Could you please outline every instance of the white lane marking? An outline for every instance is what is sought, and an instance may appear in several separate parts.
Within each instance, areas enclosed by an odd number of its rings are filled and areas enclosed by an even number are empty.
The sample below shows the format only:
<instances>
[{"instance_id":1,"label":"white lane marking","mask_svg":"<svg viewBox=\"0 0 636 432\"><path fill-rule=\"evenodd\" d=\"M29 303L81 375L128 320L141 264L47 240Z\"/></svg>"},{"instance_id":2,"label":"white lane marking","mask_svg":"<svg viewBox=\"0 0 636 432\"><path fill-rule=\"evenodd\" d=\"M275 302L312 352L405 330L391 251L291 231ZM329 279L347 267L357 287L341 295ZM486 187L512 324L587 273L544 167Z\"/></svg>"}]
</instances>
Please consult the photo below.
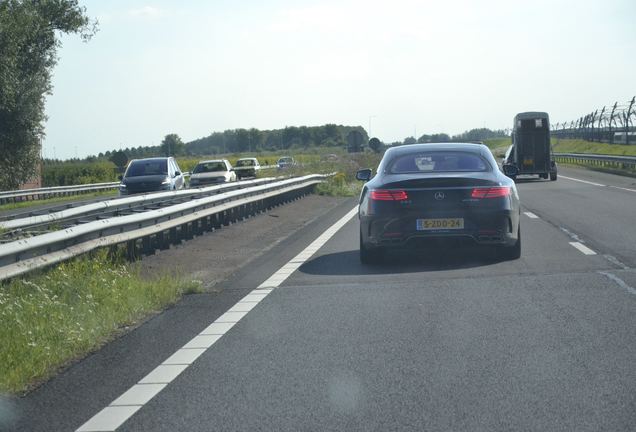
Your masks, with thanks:
<instances>
[{"instance_id":1,"label":"white lane marking","mask_svg":"<svg viewBox=\"0 0 636 432\"><path fill-rule=\"evenodd\" d=\"M609 186L617 189L633 192L636 192L636 189L625 188L623 187L613 186Z\"/></svg>"},{"instance_id":2,"label":"white lane marking","mask_svg":"<svg viewBox=\"0 0 636 432\"><path fill-rule=\"evenodd\" d=\"M539 217L535 214L531 212L524 212L524 213L528 218L533 219L539 219Z\"/></svg>"},{"instance_id":3,"label":"white lane marking","mask_svg":"<svg viewBox=\"0 0 636 432\"><path fill-rule=\"evenodd\" d=\"M199 335L223 335L233 327L236 323L219 323L215 321L215 322L211 324L205 329Z\"/></svg>"},{"instance_id":4,"label":"white lane marking","mask_svg":"<svg viewBox=\"0 0 636 432\"><path fill-rule=\"evenodd\" d=\"M586 255L596 255L596 252L595 252L586 246L579 242L570 242L570 246L571 245L581 252Z\"/></svg>"},{"instance_id":5,"label":"white lane marking","mask_svg":"<svg viewBox=\"0 0 636 432\"><path fill-rule=\"evenodd\" d=\"M173 380L226 333L241 319L306 261L312 256L340 229L359 211L356 206L322 234L300 253L277 271L269 278L239 301L223 315L196 336L123 394L77 429L77 432L113 432Z\"/></svg>"},{"instance_id":6,"label":"white lane marking","mask_svg":"<svg viewBox=\"0 0 636 432\"><path fill-rule=\"evenodd\" d=\"M182 364L189 365L193 363L206 349L200 348L191 348L185 349L183 348L178 350L162 363L166 365L171 365Z\"/></svg>"},{"instance_id":7,"label":"white lane marking","mask_svg":"<svg viewBox=\"0 0 636 432\"><path fill-rule=\"evenodd\" d=\"M561 178L567 179L569 180L583 183L591 185L603 187L606 186L606 185L588 181L574 178L569 177L561 175L558 176Z\"/></svg>"},{"instance_id":8,"label":"white lane marking","mask_svg":"<svg viewBox=\"0 0 636 432\"><path fill-rule=\"evenodd\" d=\"M243 302L241 301L228 310L228 312L248 312L252 310L258 303L247 302Z\"/></svg>"},{"instance_id":9,"label":"white lane marking","mask_svg":"<svg viewBox=\"0 0 636 432\"><path fill-rule=\"evenodd\" d=\"M206 349L213 345L217 340L221 338L222 335L197 335L193 339L183 346L183 349L202 348Z\"/></svg>"},{"instance_id":10,"label":"white lane marking","mask_svg":"<svg viewBox=\"0 0 636 432\"><path fill-rule=\"evenodd\" d=\"M120 406L114 407L110 406L105 408L93 417L78 429L77 432L95 432L114 431L137 411L141 408L141 405L137 406Z\"/></svg>"},{"instance_id":11,"label":"white lane marking","mask_svg":"<svg viewBox=\"0 0 636 432\"><path fill-rule=\"evenodd\" d=\"M188 365L160 365L152 371L141 380L140 379L139 384L166 384L170 382L175 379L178 375L186 369Z\"/></svg>"},{"instance_id":12,"label":"white lane marking","mask_svg":"<svg viewBox=\"0 0 636 432\"><path fill-rule=\"evenodd\" d=\"M237 322L247 314L247 312L234 312L236 311L230 312L228 311L217 319L216 322L223 323L235 323Z\"/></svg>"},{"instance_id":13,"label":"white lane marking","mask_svg":"<svg viewBox=\"0 0 636 432\"><path fill-rule=\"evenodd\" d=\"M628 291L630 293L636 295L636 289L630 286L624 281L618 277L611 273L602 271L597 272L605 276L616 283L621 287Z\"/></svg>"},{"instance_id":14,"label":"white lane marking","mask_svg":"<svg viewBox=\"0 0 636 432\"><path fill-rule=\"evenodd\" d=\"M595 186L604 187L606 187L618 189L632 192L636 192L636 189L632 189L623 187L602 184L588 181L580 179L559 175L560 178L563 178L569 180L583 183Z\"/></svg>"},{"instance_id":15,"label":"white lane marking","mask_svg":"<svg viewBox=\"0 0 636 432\"><path fill-rule=\"evenodd\" d=\"M111 403L111 406L130 406L143 405L163 389L168 384L136 384Z\"/></svg>"},{"instance_id":16,"label":"white lane marking","mask_svg":"<svg viewBox=\"0 0 636 432\"><path fill-rule=\"evenodd\" d=\"M328 229L306 248L278 271L260 285L259 288L266 288L270 287L275 288L279 286L293 273L292 269L295 270L298 268L312 256L339 230L358 212L358 208L355 207L343 217Z\"/></svg>"}]
</instances>

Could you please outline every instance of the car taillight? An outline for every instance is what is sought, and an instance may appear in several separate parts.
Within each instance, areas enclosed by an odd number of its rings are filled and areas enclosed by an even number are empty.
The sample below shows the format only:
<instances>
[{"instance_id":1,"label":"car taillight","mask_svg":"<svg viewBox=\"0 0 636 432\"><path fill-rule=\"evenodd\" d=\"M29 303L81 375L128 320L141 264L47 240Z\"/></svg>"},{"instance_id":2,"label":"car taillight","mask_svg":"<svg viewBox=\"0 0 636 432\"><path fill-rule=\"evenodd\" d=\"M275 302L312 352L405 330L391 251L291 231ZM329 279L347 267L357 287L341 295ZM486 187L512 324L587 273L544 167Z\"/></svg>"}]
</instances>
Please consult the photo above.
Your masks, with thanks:
<instances>
[{"instance_id":1,"label":"car taillight","mask_svg":"<svg viewBox=\"0 0 636 432\"><path fill-rule=\"evenodd\" d=\"M371 200L382 201L403 201L408 199L408 196L405 190L372 190L370 194Z\"/></svg>"},{"instance_id":2,"label":"car taillight","mask_svg":"<svg viewBox=\"0 0 636 432\"><path fill-rule=\"evenodd\" d=\"M511 191L509 187L484 187L482 188L474 188L471 194L471 198L481 199L482 198L492 198L505 197L510 195Z\"/></svg>"}]
</instances>

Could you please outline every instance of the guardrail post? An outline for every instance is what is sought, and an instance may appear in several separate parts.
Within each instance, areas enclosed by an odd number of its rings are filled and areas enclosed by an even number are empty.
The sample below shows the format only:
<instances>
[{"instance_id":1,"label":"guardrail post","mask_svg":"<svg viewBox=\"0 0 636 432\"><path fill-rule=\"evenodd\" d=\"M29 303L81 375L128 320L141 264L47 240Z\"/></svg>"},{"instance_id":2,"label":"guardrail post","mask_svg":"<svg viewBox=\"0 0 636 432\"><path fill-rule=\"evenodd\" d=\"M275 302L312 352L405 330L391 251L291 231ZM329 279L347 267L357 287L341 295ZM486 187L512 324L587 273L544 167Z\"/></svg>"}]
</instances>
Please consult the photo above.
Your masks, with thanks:
<instances>
[{"instance_id":1,"label":"guardrail post","mask_svg":"<svg viewBox=\"0 0 636 432\"><path fill-rule=\"evenodd\" d=\"M139 256L137 248L137 241L135 240L128 240L127 243L126 247L127 251L126 250L127 259L132 262L137 260Z\"/></svg>"},{"instance_id":2,"label":"guardrail post","mask_svg":"<svg viewBox=\"0 0 636 432\"><path fill-rule=\"evenodd\" d=\"M172 227L174 228L170 228L169 233L169 242L174 245L176 245L180 244L180 239L179 239L177 227Z\"/></svg>"},{"instance_id":3,"label":"guardrail post","mask_svg":"<svg viewBox=\"0 0 636 432\"><path fill-rule=\"evenodd\" d=\"M145 255L150 255L154 254L155 250L153 246L152 238L149 234L149 236L143 237L142 240L142 253Z\"/></svg>"},{"instance_id":4,"label":"guardrail post","mask_svg":"<svg viewBox=\"0 0 636 432\"><path fill-rule=\"evenodd\" d=\"M161 231L159 234L158 232L156 236L157 242L157 246L159 250L165 250L169 249L169 246L168 235L166 235L166 231Z\"/></svg>"}]
</instances>

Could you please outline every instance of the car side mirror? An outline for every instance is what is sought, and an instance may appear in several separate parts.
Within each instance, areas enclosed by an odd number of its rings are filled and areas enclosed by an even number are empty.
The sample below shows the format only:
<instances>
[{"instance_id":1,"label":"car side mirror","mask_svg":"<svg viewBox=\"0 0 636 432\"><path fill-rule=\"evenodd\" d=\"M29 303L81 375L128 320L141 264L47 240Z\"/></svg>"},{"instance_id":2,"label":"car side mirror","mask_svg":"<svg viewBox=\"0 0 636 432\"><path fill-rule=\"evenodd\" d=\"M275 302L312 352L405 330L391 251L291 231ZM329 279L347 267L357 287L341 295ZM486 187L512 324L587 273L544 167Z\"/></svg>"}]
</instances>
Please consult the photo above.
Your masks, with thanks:
<instances>
[{"instance_id":1,"label":"car side mirror","mask_svg":"<svg viewBox=\"0 0 636 432\"><path fill-rule=\"evenodd\" d=\"M519 170L515 165L507 164L508 165L503 165L503 171L506 176L511 177L515 177L519 174Z\"/></svg>"},{"instance_id":2,"label":"car side mirror","mask_svg":"<svg viewBox=\"0 0 636 432\"><path fill-rule=\"evenodd\" d=\"M181 174L181 172L179 171L175 171L175 176L180 176Z\"/></svg>"},{"instance_id":3,"label":"car side mirror","mask_svg":"<svg viewBox=\"0 0 636 432\"><path fill-rule=\"evenodd\" d=\"M366 181L370 180L372 174L372 170L370 169L363 169L356 172L356 179L362 181Z\"/></svg>"},{"instance_id":4,"label":"car side mirror","mask_svg":"<svg viewBox=\"0 0 636 432\"><path fill-rule=\"evenodd\" d=\"M119 175L118 178L119 181L122 181L123 179L123 175Z\"/></svg>"}]
</instances>

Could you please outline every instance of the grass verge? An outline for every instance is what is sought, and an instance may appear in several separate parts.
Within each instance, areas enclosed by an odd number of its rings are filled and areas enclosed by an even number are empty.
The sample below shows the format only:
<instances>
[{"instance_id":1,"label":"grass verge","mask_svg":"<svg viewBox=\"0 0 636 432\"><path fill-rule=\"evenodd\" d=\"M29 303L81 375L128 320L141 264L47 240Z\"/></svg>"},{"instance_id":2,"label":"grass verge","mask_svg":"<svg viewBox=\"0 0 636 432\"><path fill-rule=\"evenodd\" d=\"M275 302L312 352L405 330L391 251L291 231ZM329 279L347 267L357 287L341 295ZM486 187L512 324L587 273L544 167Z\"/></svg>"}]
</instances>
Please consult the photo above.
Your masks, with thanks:
<instances>
[{"instance_id":1,"label":"grass verge","mask_svg":"<svg viewBox=\"0 0 636 432\"><path fill-rule=\"evenodd\" d=\"M593 142L576 139L558 139L554 138L551 140L554 153L555 152L564 153L581 153L596 154L613 155L636 156L636 145L613 144Z\"/></svg>"},{"instance_id":2,"label":"grass verge","mask_svg":"<svg viewBox=\"0 0 636 432\"><path fill-rule=\"evenodd\" d=\"M0 205L0 212L29 207L56 203L69 202L73 202L92 198L113 196L114 198L117 194L116 189L103 192L98 192L76 195L34 200L24 201Z\"/></svg>"},{"instance_id":3,"label":"grass verge","mask_svg":"<svg viewBox=\"0 0 636 432\"><path fill-rule=\"evenodd\" d=\"M124 327L133 325L154 312L159 311L178 300L183 294L201 291L200 283L166 275L150 280L141 278L138 266L121 261L113 262L103 250L91 256L87 256L63 263L45 272L0 285L0 389L0 393L22 393L55 374L60 368L98 348L121 332Z\"/></svg>"},{"instance_id":4,"label":"grass verge","mask_svg":"<svg viewBox=\"0 0 636 432\"><path fill-rule=\"evenodd\" d=\"M316 187L316 193L322 195L347 197L358 196L364 183L355 179L355 174L359 169L368 168L375 170L379 164L382 154L367 152L361 153L346 153L338 155L333 154L328 158L323 158L304 163L294 168L281 171L279 173L287 175L294 175L298 176L316 173L336 173L324 182L320 184Z\"/></svg>"},{"instance_id":5,"label":"grass verge","mask_svg":"<svg viewBox=\"0 0 636 432\"><path fill-rule=\"evenodd\" d=\"M636 177L636 170L628 168L621 169L617 168L613 168L609 166L601 166L583 162L561 162L557 160L559 166L569 166L587 169L594 171L602 172L610 174L625 176L630 177Z\"/></svg>"}]
</instances>

